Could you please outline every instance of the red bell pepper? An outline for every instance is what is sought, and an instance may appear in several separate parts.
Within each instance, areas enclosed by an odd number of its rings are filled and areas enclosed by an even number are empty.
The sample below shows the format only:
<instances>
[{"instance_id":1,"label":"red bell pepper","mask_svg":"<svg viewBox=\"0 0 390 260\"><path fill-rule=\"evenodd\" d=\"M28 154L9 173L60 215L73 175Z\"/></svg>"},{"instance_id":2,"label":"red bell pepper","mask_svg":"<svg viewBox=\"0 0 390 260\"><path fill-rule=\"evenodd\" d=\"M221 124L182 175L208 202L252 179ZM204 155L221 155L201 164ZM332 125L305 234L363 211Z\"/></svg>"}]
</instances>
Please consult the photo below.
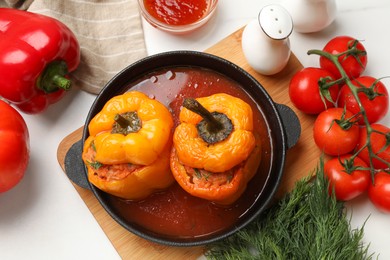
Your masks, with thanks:
<instances>
[{"instance_id":1,"label":"red bell pepper","mask_svg":"<svg viewBox=\"0 0 390 260\"><path fill-rule=\"evenodd\" d=\"M42 15L25 11L6 8L0 8L0 96L17 106L20 110L26 113L33 114L44 111L48 106L60 100L71 86L71 82L68 78L68 74L73 71L78 67L80 60L80 49L78 41L72 31L65 25L56 19Z\"/></svg>"},{"instance_id":2,"label":"red bell pepper","mask_svg":"<svg viewBox=\"0 0 390 260\"><path fill-rule=\"evenodd\" d=\"M22 116L12 107L4 101L0 99L0 193L9 190L19 183L23 177L28 166L30 149L29 151L29 134L27 126Z\"/></svg>"}]
</instances>

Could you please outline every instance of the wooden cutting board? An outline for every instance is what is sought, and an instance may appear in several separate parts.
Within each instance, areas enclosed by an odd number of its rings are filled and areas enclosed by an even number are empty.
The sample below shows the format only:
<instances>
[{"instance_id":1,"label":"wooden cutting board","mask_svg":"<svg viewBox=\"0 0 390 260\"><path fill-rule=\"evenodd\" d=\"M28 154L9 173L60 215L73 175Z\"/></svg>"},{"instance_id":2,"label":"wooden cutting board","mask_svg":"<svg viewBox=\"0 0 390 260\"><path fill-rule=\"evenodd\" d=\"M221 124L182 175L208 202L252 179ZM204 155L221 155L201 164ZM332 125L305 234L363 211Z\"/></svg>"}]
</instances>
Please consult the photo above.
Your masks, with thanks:
<instances>
[{"instance_id":1,"label":"wooden cutting board","mask_svg":"<svg viewBox=\"0 0 390 260\"><path fill-rule=\"evenodd\" d=\"M253 71L247 63L243 55L241 47L241 37L243 29L240 29L223 40L205 51L212 54L222 57L238 65L247 71L259 81L268 92L275 102L287 105L295 111L300 121L302 130L300 139L296 145L288 151L286 160L285 173L276 197L280 197L293 188L296 181L313 173L319 161L320 152L315 145L312 136L312 128L315 118L297 111L290 101L288 93L288 85L291 78L302 66L295 56L292 54L288 64L282 72L272 76L264 76ZM136 236L126 230L112 219L105 211L94 196L90 190L84 189L74 184L75 188L90 210L122 258L124 259L195 259L202 255L205 248L201 247L181 248L164 246L152 243ZM59 144L57 156L60 165L64 170L64 160L67 152L73 144L80 140L82 135L82 126L69 135Z\"/></svg>"}]
</instances>

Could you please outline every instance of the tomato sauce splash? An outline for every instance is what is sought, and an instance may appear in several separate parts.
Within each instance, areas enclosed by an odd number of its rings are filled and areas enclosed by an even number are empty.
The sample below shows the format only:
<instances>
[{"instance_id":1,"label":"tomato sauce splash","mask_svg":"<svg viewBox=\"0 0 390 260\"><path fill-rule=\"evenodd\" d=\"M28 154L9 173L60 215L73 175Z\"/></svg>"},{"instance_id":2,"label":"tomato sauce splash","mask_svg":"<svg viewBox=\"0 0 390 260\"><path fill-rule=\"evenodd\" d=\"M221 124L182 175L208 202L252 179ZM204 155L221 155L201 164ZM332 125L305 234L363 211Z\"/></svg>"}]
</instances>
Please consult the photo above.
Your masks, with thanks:
<instances>
[{"instance_id":1,"label":"tomato sauce splash","mask_svg":"<svg viewBox=\"0 0 390 260\"><path fill-rule=\"evenodd\" d=\"M171 25L185 25L193 23L201 19L205 14L207 10L209 0L144 0L144 5L149 14L159 21L166 24Z\"/></svg>"}]
</instances>

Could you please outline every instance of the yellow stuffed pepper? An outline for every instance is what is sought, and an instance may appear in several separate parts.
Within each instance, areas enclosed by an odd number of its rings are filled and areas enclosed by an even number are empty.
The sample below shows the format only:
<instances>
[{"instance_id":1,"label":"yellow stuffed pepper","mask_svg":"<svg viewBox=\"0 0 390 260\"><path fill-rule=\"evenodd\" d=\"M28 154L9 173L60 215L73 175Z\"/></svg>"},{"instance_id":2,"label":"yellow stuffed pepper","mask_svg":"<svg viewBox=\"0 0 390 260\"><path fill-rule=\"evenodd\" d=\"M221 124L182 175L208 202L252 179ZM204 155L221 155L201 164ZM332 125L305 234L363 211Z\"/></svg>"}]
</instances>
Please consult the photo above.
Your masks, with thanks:
<instances>
[{"instance_id":1,"label":"yellow stuffed pepper","mask_svg":"<svg viewBox=\"0 0 390 260\"><path fill-rule=\"evenodd\" d=\"M169 165L169 156L171 147L173 120L171 114L164 105L140 92L132 91L112 98L108 101L103 108L90 122L88 126L90 136L86 140L84 144L82 158L88 170L88 178L91 183L101 190L121 198L131 200L137 200L145 198L154 192L169 187L174 181Z\"/></svg>"},{"instance_id":2,"label":"yellow stuffed pepper","mask_svg":"<svg viewBox=\"0 0 390 260\"><path fill-rule=\"evenodd\" d=\"M253 132L253 113L250 105L238 98L222 93L195 99L186 99L183 104L184 108L180 111L180 123L174 131L172 152L170 162L173 175L182 188L194 196L213 201L219 204L230 204L237 200L245 190L248 182L254 175L260 160L260 146Z\"/></svg>"}]
</instances>

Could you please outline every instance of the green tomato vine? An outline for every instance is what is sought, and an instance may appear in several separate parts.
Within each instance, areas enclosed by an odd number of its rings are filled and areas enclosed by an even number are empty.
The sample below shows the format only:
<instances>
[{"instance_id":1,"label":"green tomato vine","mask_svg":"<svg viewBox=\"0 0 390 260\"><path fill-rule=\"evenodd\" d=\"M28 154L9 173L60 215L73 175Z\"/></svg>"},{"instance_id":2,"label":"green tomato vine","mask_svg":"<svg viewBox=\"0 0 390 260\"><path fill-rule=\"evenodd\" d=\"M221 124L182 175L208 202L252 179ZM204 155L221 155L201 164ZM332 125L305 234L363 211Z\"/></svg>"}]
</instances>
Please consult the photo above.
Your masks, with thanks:
<instances>
[{"instance_id":1,"label":"green tomato vine","mask_svg":"<svg viewBox=\"0 0 390 260\"><path fill-rule=\"evenodd\" d=\"M390 162L383 159L374 152L372 147L371 138L372 133L376 132L377 133L385 136L386 140L386 144L379 152L383 151L390 146L390 133L385 133L374 130L368 120L366 111L358 95L361 91L354 85L344 69L341 64L339 58L345 55L345 57L352 56L356 59L361 66L364 66L360 61L359 57L366 54L366 52L358 49L357 46L358 40L354 40L351 46L348 50L336 54L332 54L325 51L313 49L308 51L307 54L310 55L314 54L325 57L333 63L336 67L340 73L341 78L330 82L325 83L330 86L342 83L346 84L349 88L359 107L360 112L358 113L362 116L367 135L366 142L361 148L353 153L351 160L352 162L366 147L369 154L369 169L373 181L375 174L379 171L383 171L390 172ZM387 165L387 169L375 169L373 162L374 158L381 161ZM373 89L375 85L379 80L376 80L370 88ZM369 95L364 91L362 92L366 95ZM330 100L331 102L335 102L334 100Z\"/></svg>"}]
</instances>

